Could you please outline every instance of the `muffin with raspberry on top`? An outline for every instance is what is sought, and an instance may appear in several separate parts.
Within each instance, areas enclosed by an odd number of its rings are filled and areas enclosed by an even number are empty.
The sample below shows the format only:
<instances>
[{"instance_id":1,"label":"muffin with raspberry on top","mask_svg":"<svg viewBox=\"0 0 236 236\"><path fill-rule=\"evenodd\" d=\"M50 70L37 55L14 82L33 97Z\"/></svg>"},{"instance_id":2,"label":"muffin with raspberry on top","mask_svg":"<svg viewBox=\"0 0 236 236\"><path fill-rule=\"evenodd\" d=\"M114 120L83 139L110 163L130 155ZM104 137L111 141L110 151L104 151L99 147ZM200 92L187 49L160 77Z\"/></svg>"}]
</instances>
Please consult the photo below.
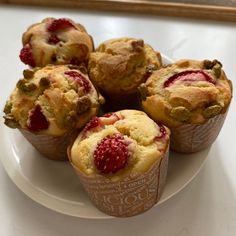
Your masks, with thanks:
<instances>
[{"instance_id":1,"label":"muffin with raspberry on top","mask_svg":"<svg viewBox=\"0 0 236 236\"><path fill-rule=\"evenodd\" d=\"M123 110L113 113L108 113L101 117L95 117L88 123L73 143L68 149L68 155L71 163L78 174L84 187L95 206L102 211L110 215L122 217L130 216L142 213L152 207L159 199L164 188L167 171L168 159L169 137L170 133L168 128L157 124L142 111L132 110Z\"/></svg>"},{"instance_id":2,"label":"muffin with raspberry on top","mask_svg":"<svg viewBox=\"0 0 236 236\"><path fill-rule=\"evenodd\" d=\"M4 117L6 125L11 128L15 128L19 129L32 145L48 158L56 160L67 160L67 154L66 149L70 141L89 120L98 113L101 100L98 93L88 78L86 71L84 66L56 65L49 65L45 67L24 71L24 78L18 81L6 104L4 109L5 115Z\"/></svg>"},{"instance_id":3,"label":"muffin with raspberry on top","mask_svg":"<svg viewBox=\"0 0 236 236\"><path fill-rule=\"evenodd\" d=\"M171 130L171 147L174 151L189 153L199 151L211 145L217 137L222 127L231 101L232 93L232 82L227 78L220 62L216 60L211 61L207 60L200 61L194 60L181 60L171 65L154 72L145 83L139 87L143 108L145 112L149 114L151 118L168 126Z\"/></svg>"},{"instance_id":4,"label":"muffin with raspberry on top","mask_svg":"<svg viewBox=\"0 0 236 236\"><path fill-rule=\"evenodd\" d=\"M89 55L93 50L93 39L87 32L83 25L76 23L70 19L66 18L61 18L57 19L53 18L45 18L42 22L31 25L23 34L22 38L23 48L21 49L20 56L21 61L31 67L42 67L48 64L73 64L77 65L83 62L87 62Z\"/></svg>"}]
</instances>

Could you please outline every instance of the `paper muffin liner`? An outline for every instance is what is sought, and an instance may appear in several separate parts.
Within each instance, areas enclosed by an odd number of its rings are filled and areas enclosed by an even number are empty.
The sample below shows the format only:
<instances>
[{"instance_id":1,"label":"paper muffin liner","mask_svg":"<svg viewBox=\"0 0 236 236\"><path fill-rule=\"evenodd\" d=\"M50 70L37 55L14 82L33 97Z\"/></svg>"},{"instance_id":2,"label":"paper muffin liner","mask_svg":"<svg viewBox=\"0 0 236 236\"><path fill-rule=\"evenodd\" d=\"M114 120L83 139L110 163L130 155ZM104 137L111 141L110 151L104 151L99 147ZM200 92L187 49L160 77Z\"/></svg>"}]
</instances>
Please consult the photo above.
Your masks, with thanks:
<instances>
[{"instance_id":1,"label":"paper muffin liner","mask_svg":"<svg viewBox=\"0 0 236 236\"><path fill-rule=\"evenodd\" d=\"M158 202L164 189L167 174L169 154L169 147L161 158L154 163L150 169L143 173L131 173L123 179L118 181L114 181L101 175L87 176L71 163L74 168L79 176L80 180L86 191L91 200L96 207L103 212L109 215L119 217L128 217L136 215L145 212ZM70 150L68 150L68 155L70 159Z\"/></svg>"},{"instance_id":2,"label":"paper muffin liner","mask_svg":"<svg viewBox=\"0 0 236 236\"><path fill-rule=\"evenodd\" d=\"M189 124L183 125L179 127L171 129L171 136L170 141L171 139L170 146L171 150L178 152L185 153L191 153L200 151L206 148L212 144L214 142L218 135L224 123L227 113L227 112L223 114L220 114L214 117L209 119L206 123L202 124Z\"/></svg>"},{"instance_id":3,"label":"paper muffin liner","mask_svg":"<svg viewBox=\"0 0 236 236\"><path fill-rule=\"evenodd\" d=\"M67 148L72 141L76 136L79 132L75 130L71 130L60 136L53 136L42 134L36 134L29 131L28 130L20 129L20 131L27 140L40 152L43 156L52 160L62 161L66 161L68 160L67 153Z\"/></svg>"}]
</instances>

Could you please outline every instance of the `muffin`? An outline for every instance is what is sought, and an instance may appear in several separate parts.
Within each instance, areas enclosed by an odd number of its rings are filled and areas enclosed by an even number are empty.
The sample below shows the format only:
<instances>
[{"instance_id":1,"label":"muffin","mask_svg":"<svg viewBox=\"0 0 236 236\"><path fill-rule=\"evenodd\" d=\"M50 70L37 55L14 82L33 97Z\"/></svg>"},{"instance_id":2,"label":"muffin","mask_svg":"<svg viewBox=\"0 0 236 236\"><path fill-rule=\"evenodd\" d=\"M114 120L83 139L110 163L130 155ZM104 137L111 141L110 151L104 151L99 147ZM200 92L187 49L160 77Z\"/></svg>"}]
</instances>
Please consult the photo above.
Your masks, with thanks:
<instances>
[{"instance_id":1,"label":"muffin","mask_svg":"<svg viewBox=\"0 0 236 236\"><path fill-rule=\"evenodd\" d=\"M24 71L24 78L18 81L6 104L4 109L5 115L5 124L11 128L15 128L19 129L32 145L41 153L50 159L59 160L67 160L67 147L71 140L78 132L92 117L97 115L100 103L102 101L94 87L90 81L83 66L57 65L47 65L49 66Z\"/></svg>"},{"instance_id":2,"label":"muffin","mask_svg":"<svg viewBox=\"0 0 236 236\"><path fill-rule=\"evenodd\" d=\"M21 49L20 56L21 61L26 64L32 67L42 67L48 64L75 64L77 65L88 60L89 55L93 50L93 40L84 27L80 24L76 23L69 19L65 18L61 18L57 19L53 18L45 18L42 22L31 25L24 33L22 37L23 48Z\"/></svg>"},{"instance_id":3,"label":"muffin","mask_svg":"<svg viewBox=\"0 0 236 236\"><path fill-rule=\"evenodd\" d=\"M91 200L97 208L109 215L120 217L127 217L142 213L152 207L159 199L164 188L167 171L169 150L169 137L170 133L168 128L157 124L142 111L134 110L122 110L114 113L108 113L101 117L96 117L91 120L68 149L68 155L71 163L79 176L82 183Z\"/></svg>"},{"instance_id":4,"label":"muffin","mask_svg":"<svg viewBox=\"0 0 236 236\"><path fill-rule=\"evenodd\" d=\"M145 82L148 76L155 70L161 67L162 63L160 53L155 51L150 45L144 43L143 39L127 38L110 39L102 43L99 46L94 52L90 54L88 67L90 78L98 88L106 99L109 109L113 109L126 108L133 105L137 100L137 88L141 83Z\"/></svg>"},{"instance_id":5,"label":"muffin","mask_svg":"<svg viewBox=\"0 0 236 236\"><path fill-rule=\"evenodd\" d=\"M151 118L168 126L171 130L171 149L180 152L189 153L199 151L211 145L217 137L221 129L229 107L232 95L232 85L230 80L228 80L222 68L222 64L216 60L211 61L207 60L200 61L194 60L182 60L154 72L146 82L139 87L143 110L152 117Z\"/></svg>"}]
</instances>

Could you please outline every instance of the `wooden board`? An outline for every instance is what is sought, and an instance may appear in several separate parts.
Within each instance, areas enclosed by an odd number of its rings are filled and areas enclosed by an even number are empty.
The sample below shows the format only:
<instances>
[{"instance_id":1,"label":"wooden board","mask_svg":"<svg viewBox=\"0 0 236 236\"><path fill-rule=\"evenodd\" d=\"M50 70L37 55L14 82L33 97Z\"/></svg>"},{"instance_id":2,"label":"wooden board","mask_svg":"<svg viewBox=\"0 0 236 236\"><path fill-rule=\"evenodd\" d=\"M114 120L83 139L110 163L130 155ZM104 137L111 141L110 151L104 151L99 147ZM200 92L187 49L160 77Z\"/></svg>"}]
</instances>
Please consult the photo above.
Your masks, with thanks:
<instances>
[{"instance_id":1,"label":"wooden board","mask_svg":"<svg viewBox=\"0 0 236 236\"><path fill-rule=\"evenodd\" d=\"M190 1L178 0L157 1L153 0L0 0L0 2L8 4L29 5L39 6L62 7L84 9L91 10L114 11L136 13L140 13L158 15L175 16L195 18L202 19L221 20L228 21L236 21L236 0L225 1L223 0L208 0L210 1L203 0L199 1L195 0Z\"/></svg>"}]
</instances>

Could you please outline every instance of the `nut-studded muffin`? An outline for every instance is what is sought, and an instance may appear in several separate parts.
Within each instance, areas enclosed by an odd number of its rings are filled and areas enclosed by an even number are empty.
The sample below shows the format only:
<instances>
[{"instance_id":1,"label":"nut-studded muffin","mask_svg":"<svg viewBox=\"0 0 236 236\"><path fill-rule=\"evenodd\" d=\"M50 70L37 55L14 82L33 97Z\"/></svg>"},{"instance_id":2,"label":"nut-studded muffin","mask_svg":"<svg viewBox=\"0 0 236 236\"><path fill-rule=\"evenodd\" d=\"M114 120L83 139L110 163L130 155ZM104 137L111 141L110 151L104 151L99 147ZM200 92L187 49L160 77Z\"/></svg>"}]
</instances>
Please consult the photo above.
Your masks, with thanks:
<instances>
[{"instance_id":1,"label":"nut-studded muffin","mask_svg":"<svg viewBox=\"0 0 236 236\"><path fill-rule=\"evenodd\" d=\"M139 87L143 108L156 122L161 122L170 128L172 133L171 140L171 149L181 152L195 152L205 148L214 142L223 124L232 96L232 85L230 80L228 80L222 68L222 64L216 60L211 61L209 60L200 61L192 60L181 60L177 62L154 72L146 82Z\"/></svg>"},{"instance_id":2,"label":"nut-studded muffin","mask_svg":"<svg viewBox=\"0 0 236 236\"><path fill-rule=\"evenodd\" d=\"M51 65L39 69L39 68L24 71L24 78L18 81L16 87L10 96L5 106L5 124L12 128L18 128L29 141L43 154L49 158L59 160L67 159L66 149L69 141L90 119L98 113L100 100L99 95L90 81L86 73L85 67L81 66L59 65Z\"/></svg>"},{"instance_id":3,"label":"nut-studded muffin","mask_svg":"<svg viewBox=\"0 0 236 236\"><path fill-rule=\"evenodd\" d=\"M94 117L85 127L68 150L68 155L72 165L78 174L80 179L93 203L102 211L110 215L122 217L130 216L142 213L152 207L159 199L164 188L167 171L169 143L169 137L170 133L168 128L157 124L142 111L132 110L123 110L113 113L108 113L101 117Z\"/></svg>"},{"instance_id":4,"label":"nut-studded muffin","mask_svg":"<svg viewBox=\"0 0 236 236\"><path fill-rule=\"evenodd\" d=\"M32 67L40 67L45 66L48 64L75 64L77 65L88 60L89 55L93 50L93 40L91 36L87 33L85 28L80 24L73 21L67 18L61 18L57 19L53 18L45 18L42 22L31 25L24 33L22 37L23 48L21 49L20 56L21 61L26 64Z\"/></svg>"},{"instance_id":5,"label":"nut-studded muffin","mask_svg":"<svg viewBox=\"0 0 236 236\"><path fill-rule=\"evenodd\" d=\"M118 108L123 107L127 108L129 104L135 103L137 96L137 88L141 83L145 82L148 76L155 70L160 68L162 64L160 53L155 51L150 45L144 43L142 39L129 38L120 38L108 40L100 44L94 52L90 54L89 63L89 72L90 78L99 89L106 99L107 102L113 107Z\"/></svg>"}]
</instances>

